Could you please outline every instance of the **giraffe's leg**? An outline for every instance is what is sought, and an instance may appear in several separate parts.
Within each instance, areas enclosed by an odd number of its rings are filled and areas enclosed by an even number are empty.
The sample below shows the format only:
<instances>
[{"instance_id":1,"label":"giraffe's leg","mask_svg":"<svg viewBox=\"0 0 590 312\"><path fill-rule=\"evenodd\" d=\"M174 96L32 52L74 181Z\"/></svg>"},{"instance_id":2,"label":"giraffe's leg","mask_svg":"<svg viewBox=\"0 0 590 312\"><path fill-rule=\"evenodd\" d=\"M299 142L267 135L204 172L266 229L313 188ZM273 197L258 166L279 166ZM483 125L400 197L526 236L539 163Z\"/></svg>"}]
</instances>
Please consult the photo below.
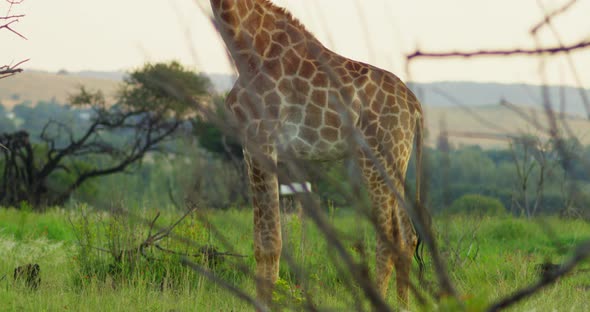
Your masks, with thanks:
<instances>
[{"instance_id":1,"label":"giraffe's leg","mask_svg":"<svg viewBox=\"0 0 590 312\"><path fill-rule=\"evenodd\" d=\"M278 278L280 254L282 245L278 188L278 182L276 173L272 168L276 163L276 154L269 148L265 153L266 155L262 157L245 152L245 157L248 170L253 199L254 231L254 251L256 262L256 278L257 298L266 305L270 306L272 299L272 293L275 282Z\"/></svg>"},{"instance_id":2,"label":"giraffe's leg","mask_svg":"<svg viewBox=\"0 0 590 312\"><path fill-rule=\"evenodd\" d=\"M394 256L394 263L396 270L396 274L397 292L398 298L405 306L409 306L409 287L411 267L413 256L417 243L417 237L407 213L403 208L398 205L394 206L394 212L397 216L396 220L398 224L397 228L400 229L399 252L395 258Z\"/></svg>"},{"instance_id":3,"label":"giraffe's leg","mask_svg":"<svg viewBox=\"0 0 590 312\"><path fill-rule=\"evenodd\" d=\"M398 203L400 198L404 197L404 182L408 159L393 154L393 148L376 147L372 149L373 155L368 155L367 152L362 152L359 161L373 204L374 217L377 232L376 267L376 284L382 295L386 295L393 267L395 264L396 272L397 295L399 300L403 305L407 306L409 302L409 282L412 257L417 242L410 219L405 211ZM393 183L395 189L391 189L383 174L387 175L389 181ZM381 163L377 166L371 159L377 160ZM405 147L400 145L398 152ZM390 152L381 153L385 150Z\"/></svg>"},{"instance_id":4,"label":"giraffe's leg","mask_svg":"<svg viewBox=\"0 0 590 312\"><path fill-rule=\"evenodd\" d=\"M394 243L395 251L393 259L396 271L397 296L399 301L406 307L409 305L409 289L411 265L414 252L417 242L417 238L410 218L405 208L400 204L400 199L404 199L404 183L409 157L404 157L404 155L410 155L411 150L409 146L400 143L396 148L399 154L390 153L389 157L385 157L387 166L390 171L390 177L394 182L395 186L395 190L388 188L394 200L392 202L394 230Z\"/></svg>"},{"instance_id":5,"label":"giraffe's leg","mask_svg":"<svg viewBox=\"0 0 590 312\"><path fill-rule=\"evenodd\" d=\"M359 158L359 164L366 183L373 207L372 214L376 229L376 239L377 243L376 250L376 270L375 274L376 284L380 293L384 296L386 295L394 264L394 251L392 248L394 241L395 234L398 230L393 226L397 224L393 222L393 204L395 200L391 195L385 184L380 172L377 168L369 155L362 152Z\"/></svg>"},{"instance_id":6,"label":"giraffe's leg","mask_svg":"<svg viewBox=\"0 0 590 312\"><path fill-rule=\"evenodd\" d=\"M394 240L398 229L394 226L395 224L392 219L392 207L391 203L393 200L389 196L384 194L379 196L377 200L373 199L373 204L378 211L376 213L377 230L376 263L376 282L381 294L385 297L388 289L394 263L395 255L396 251L391 247L395 244Z\"/></svg>"}]
</instances>

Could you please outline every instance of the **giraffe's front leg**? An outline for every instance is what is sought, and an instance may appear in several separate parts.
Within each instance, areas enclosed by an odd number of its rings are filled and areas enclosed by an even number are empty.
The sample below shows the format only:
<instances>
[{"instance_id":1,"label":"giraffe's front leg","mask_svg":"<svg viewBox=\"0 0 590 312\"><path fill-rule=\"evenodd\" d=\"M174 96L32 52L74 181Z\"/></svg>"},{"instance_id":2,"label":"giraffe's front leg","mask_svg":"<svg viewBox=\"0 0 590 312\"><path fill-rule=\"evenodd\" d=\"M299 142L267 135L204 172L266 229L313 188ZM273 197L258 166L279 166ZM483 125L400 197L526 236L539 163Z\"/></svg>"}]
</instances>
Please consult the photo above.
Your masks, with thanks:
<instances>
[{"instance_id":1,"label":"giraffe's front leg","mask_svg":"<svg viewBox=\"0 0 590 312\"><path fill-rule=\"evenodd\" d=\"M276 162L276 155L271 148L266 148L263 154L260 150L249 152L245 149L245 155L253 198L254 232L254 248L256 263L256 280L257 296L260 301L269 307L272 300L272 293L274 285L278 278L280 256L282 245L279 204L278 183L277 175L275 170Z\"/></svg>"}]
</instances>

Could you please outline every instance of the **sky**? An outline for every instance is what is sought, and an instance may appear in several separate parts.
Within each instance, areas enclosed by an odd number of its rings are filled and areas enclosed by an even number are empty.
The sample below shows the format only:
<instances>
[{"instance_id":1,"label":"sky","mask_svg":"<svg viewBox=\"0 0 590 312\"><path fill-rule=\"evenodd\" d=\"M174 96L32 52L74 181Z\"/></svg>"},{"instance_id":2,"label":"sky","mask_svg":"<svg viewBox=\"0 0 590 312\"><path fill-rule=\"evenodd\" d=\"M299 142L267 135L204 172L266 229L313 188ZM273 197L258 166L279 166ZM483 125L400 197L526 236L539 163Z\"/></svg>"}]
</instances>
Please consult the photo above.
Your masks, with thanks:
<instances>
[{"instance_id":1,"label":"sky","mask_svg":"<svg viewBox=\"0 0 590 312\"><path fill-rule=\"evenodd\" d=\"M568 0L301 0L272 0L278 5L285 7L329 48L349 58L370 63L390 71L404 79L424 82L437 81L472 81L541 84L540 58L512 57L508 58L450 59L420 59L411 63L408 79L405 56L418 48L423 51L438 52L457 50L532 48L535 42L529 33L530 28L544 17L543 12L537 3L541 1L550 10L561 6ZM24 68L52 71L64 70L125 71L138 67L147 62L177 60L196 70L209 73L231 73L231 68L222 43L210 24L207 16L197 6L196 1L209 9L209 0L25 0L21 5L14 7L12 13L27 14L14 27L29 39L25 41L6 31L0 31L0 64L13 63L26 58L31 58ZM554 24L563 42L567 44L590 39L590 20L586 17L590 9L590 0L580 0L571 10L555 19ZM566 57L562 56L544 58L547 82L553 84L577 85ZM590 88L590 49L572 54L574 66L584 87ZM558 42L548 29L540 34L542 45L553 45ZM4 1L0 1L0 16L9 8Z\"/></svg>"}]
</instances>

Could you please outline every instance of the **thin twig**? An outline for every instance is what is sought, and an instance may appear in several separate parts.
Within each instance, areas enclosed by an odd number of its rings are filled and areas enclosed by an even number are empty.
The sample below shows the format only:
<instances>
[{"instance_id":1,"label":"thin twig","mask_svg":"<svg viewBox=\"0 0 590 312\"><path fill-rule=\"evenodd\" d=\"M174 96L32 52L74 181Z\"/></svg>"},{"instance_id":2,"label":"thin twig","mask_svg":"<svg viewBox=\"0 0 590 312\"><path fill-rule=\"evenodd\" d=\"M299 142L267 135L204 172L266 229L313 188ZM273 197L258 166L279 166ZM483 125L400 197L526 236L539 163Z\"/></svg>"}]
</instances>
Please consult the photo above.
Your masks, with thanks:
<instances>
[{"instance_id":1,"label":"thin twig","mask_svg":"<svg viewBox=\"0 0 590 312\"><path fill-rule=\"evenodd\" d=\"M544 19L532 27L530 32L533 34L537 33L541 28L547 25L550 25L552 20L553 19L569 10L572 6L578 2L577 0L570 0L570 1L561 7L554 11L550 13L545 15Z\"/></svg>"},{"instance_id":2,"label":"thin twig","mask_svg":"<svg viewBox=\"0 0 590 312\"><path fill-rule=\"evenodd\" d=\"M27 38L17 31L11 27L9 26L15 23L19 22L19 19L15 19L3 25L0 25L0 29L2 29L4 28L19 36L20 37L25 40L29 40Z\"/></svg>"},{"instance_id":3,"label":"thin twig","mask_svg":"<svg viewBox=\"0 0 590 312\"><path fill-rule=\"evenodd\" d=\"M530 33L535 39L540 28L545 25L548 26L551 31L558 42L560 47L564 47L564 42L562 38L556 28L551 21L552 17L567 11L571 6L577 2L577 0L572 0L560 9L550 14L545 14L545 19L532 29ZM571 72L574 79L577 85L579 93L587 113L588 118L590 118L590 101L583 86L582 80L578 72L577 68L570 52L568 51L566 54L566 59ZM537 2L540 8L545 11L544 4L539 0Z\"/></svg>"},{"instance_id":4,"label":"thin twig","mask_svg":"<svg viewBox=\"0 0 590 312\"><path fill-rule=\"evenodd\" d=\"M9 65L0 66L0 79L10 76L14 75L23 71L23 69L18 67L21 65L26 62L30 60L31 59L28 59L21 61L16 64L11 66Z\"/></svg>"},{"instance_id":5,"label":"thin twig","mask_svg":"<svg viewBox=\"0 0 590 312\"><path fill-rule=\"evenodd\" d=\"M23 35L11 27L12 24L19 22L19 18L26 16L22 14L11 15L12 7L15 5L21 4L24 0L5 0L9 5L8 9L4 16L0 16L0 20L4 20L3 24L0 25L0 30L5 29L17 35L23 39L27 40L27 38ZM5 65L0 67L0 79L2 79L14 75L23 71L24 70L18 67L29 59L27 59L18 63L13 66Z\"/></svg>"},{"instance_id":6,"label":"thin twig","mask_svg":"<svg viewBox=\"0 0 590 312\"><path fill-rule=\"evenodd\" d=\"M20 18L26 16L23 14L19 15L15 15L7 16L0 16L0 20L15 19Z\"/></svg>"}]
</instances>

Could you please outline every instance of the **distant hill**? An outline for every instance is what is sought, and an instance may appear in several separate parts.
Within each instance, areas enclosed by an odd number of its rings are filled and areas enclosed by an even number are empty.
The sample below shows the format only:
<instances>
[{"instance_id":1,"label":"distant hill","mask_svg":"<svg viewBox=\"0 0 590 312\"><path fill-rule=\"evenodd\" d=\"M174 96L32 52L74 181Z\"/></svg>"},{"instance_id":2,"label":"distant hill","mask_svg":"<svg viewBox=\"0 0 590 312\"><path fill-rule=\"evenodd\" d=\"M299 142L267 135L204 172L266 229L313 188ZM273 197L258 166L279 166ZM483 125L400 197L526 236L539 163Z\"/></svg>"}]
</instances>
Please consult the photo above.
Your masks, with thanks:
<instances>
[{"instance_id":1,"label":"distant hill","mask_svg":"<svg viewBox=\"0 0 590 312\"><path fill-rule=\"evenodd\" d=\"M452 82L412 83L408 84L425 106L440 107L463 106L482 106L495 105L504 101L521 106L541 108L543 101L543 87L538 85L467 82L454 81ZM547 88L550 100L555 110L560 111L563 104L564 112L587 115L587 113L581 93L585 94L587 99L590 100L590 89L583 89L567 86L551 86ZM218 91L229 91L233 85L236 77L220 74L213 74L209 76Z\"/></svg>"},{"instance_id":2,"label":"distant hill","mask_svg":"<svg viewBox=\"0 0 590 312\"><path fill-rule=\"evenodd\" d=\"M469 106L481 106L496 105L504 101L521 106L537 108L542 108L543 98L543 86L524 84L508 84L452 81L454 82L412 83L408 84L425 106L438 107ZM590 89L583 89L567 86L549 86L547 89L551 103L556 111L561 111L562 104L566 113L588 115L581 93L585 94L587 99L590 100ZM223 92L229 91L233 85L235 76L221 74L208 74L217 90Z\"/></svg>"},{"instance_id":3,"label":"distant hill","mask_svg":"<svg viewBox=\"0 0 590 312\"><path fill-rule=\"evenodd\" d=\"M539 134L536 129L508 108L498 105L503 100L516 104L529 116L535 116L542 125L546 123L541 108L542 98L541 87L532 85L464 82L437 82L433 83L416 83L410 85L424 104L429 135L427 141L432 146L441 131L443 119L448 131L454 134L450 141L459 144L475 144L488 147L506 145L501 141L492 138L521 133ZM42 100L54 100L60 103L66 103L68 96L72 94L82 85L94 90L100 89L108 96L114 96L126 74L122 72L99 72L93 71L52 73L33 71L28 71L0 81L0 102L9 109L16 104L28 101L34 104ZM579 88L553 86L548 89L552 103L559 104L563 98L569 115L566 119L575 133L581 138L582 142L590 144L590 123L580 116L586 116ZM221 74L208 74L217 91L224 92L230 89L234 81L233 76ZM590 90L583 91L590 99Z\"/></svg>"},{"instance_id":4,"label":"distant hill","mask_svg":"<svg viewBox=\"0 0 590 312\"><path fill-rule=\"evenodd\" d=\"M539 130L531 121L544 129L548 129L548 119L542 110L530 107L516 107L522 115L507 107L499 105L490 105L486 106L467 107L453 106L425 106L426 126L426 143L430 146L435 145L439 137L444 131L448 133L449 142L456 145L478 145L485 148L504 147L508 144L506 138L522 135L533 135L545 139L549 138L546 131ZM558 127L565 130L565 126L585 145L590 144L590 122L585 117L578 115L567 115L557 119Z\"/></svg>"},{"instance_id":5,"label":"distant hill","mask_svg":"<svg viewBox=\"0 0 590 312\"><path fill-rule=\"evenodd\" d=\"M503 100L522 106L527 106L540 108L542 103L542 87L534 85L468 82L434 82L432 83L409 83L410 87L417 95L425 106L441 107L456 106L483 106L499 104ZM100 88L105 87L108 92L126 77L126 73L121 71L109 72L92 71L70 72L58 74L34 71L28 71L22 74L3 80L0 84L0 101L10 97L15 93L20 93L23 99L31 99L34 103L36 99L50 99L53 93L57 93L56 97L60 98L60 93L65 89L70 90L72 84L84 84L90 87ZM549 86L548 90L551 102L555 105L555 109L559 111L561 103L565 103L566 112L587 115L580 93L584 93L590 100L590 90L582 90L572 87ZM236 78L228 74L208 73L214 87L219 92L226 92L230 90ZM35 81L39 84L37 89L24 89ZM55 88L55 92L48 91ZM51 80L51 85L46 85Z\"/></svg>"},{"instance_id":6,"label":"distant hill","mask_svg":"<svg viewBox=\"0 0 590 312\"><path fill-rule=\"evenodd\" d=\"M67 103L68 97L79 89L81 85L93 90L102 90L106 95L111 97L115 95L122 81L128 75L124 72L111 72L89 71L72 72L62 71L55 73L51 73L42 71L28 70L22 73L0 81L0 103L10 110L15 105L25 102L29 102L33 105L40 101L54 100L60 103ZM231 75L217 74L208 74L216 90L220 92L231 89L235 80Z\"/></svg>"},{"instance_id":7,"label":"distant hill","mask_svg":"<svg viewBox=\"0 0 590 312\"><path fill-rule=\"evenodd\" d=\"M102 79L118 81L122 81L128 75L124 72L112 72L90 71L79 71L81 72L76 72L68 73L68 75L83 77L89 78Z\"/></svg>"},{"instance_id":8,"label":"distant hill","mask_svg":"<svg viewBox=\"0 0 590 312\"><path fill-rule=\"evenodd\" d=\"M25 71L25 72L0 80L0 103L10 110L15 105L25 102L30 102L35 105L38 101L45 101L54 99L57 103L67 103L68 97L76 92L81 85L93 90L102 90L106 96L114 96L121 81L91 77L86 77L64 73L60 74L32 71Z\"/></svg>"},{"instance_id":9,"label":"distant hill","mask_svg":"<svg viewBox=\"0 0 590 312\"><path fill-rule=\"evenodd\" d=\"M494 104L498 104L503 100L519 105L541 108L543 101L543 88L539 86L524 84L477 83L475 82L436 82L432 83L413 83L409 85L425 105L440 107L441 106L478 106ZM561 103L565 103L565 111L571 113L581 113L586 114L583 100L580 93L584 93L589 100L590 98L590 90L585 90L572 87L550 86L548 88L549 98L555 110L559 111Z\"/></svg>"}]
</instances>

